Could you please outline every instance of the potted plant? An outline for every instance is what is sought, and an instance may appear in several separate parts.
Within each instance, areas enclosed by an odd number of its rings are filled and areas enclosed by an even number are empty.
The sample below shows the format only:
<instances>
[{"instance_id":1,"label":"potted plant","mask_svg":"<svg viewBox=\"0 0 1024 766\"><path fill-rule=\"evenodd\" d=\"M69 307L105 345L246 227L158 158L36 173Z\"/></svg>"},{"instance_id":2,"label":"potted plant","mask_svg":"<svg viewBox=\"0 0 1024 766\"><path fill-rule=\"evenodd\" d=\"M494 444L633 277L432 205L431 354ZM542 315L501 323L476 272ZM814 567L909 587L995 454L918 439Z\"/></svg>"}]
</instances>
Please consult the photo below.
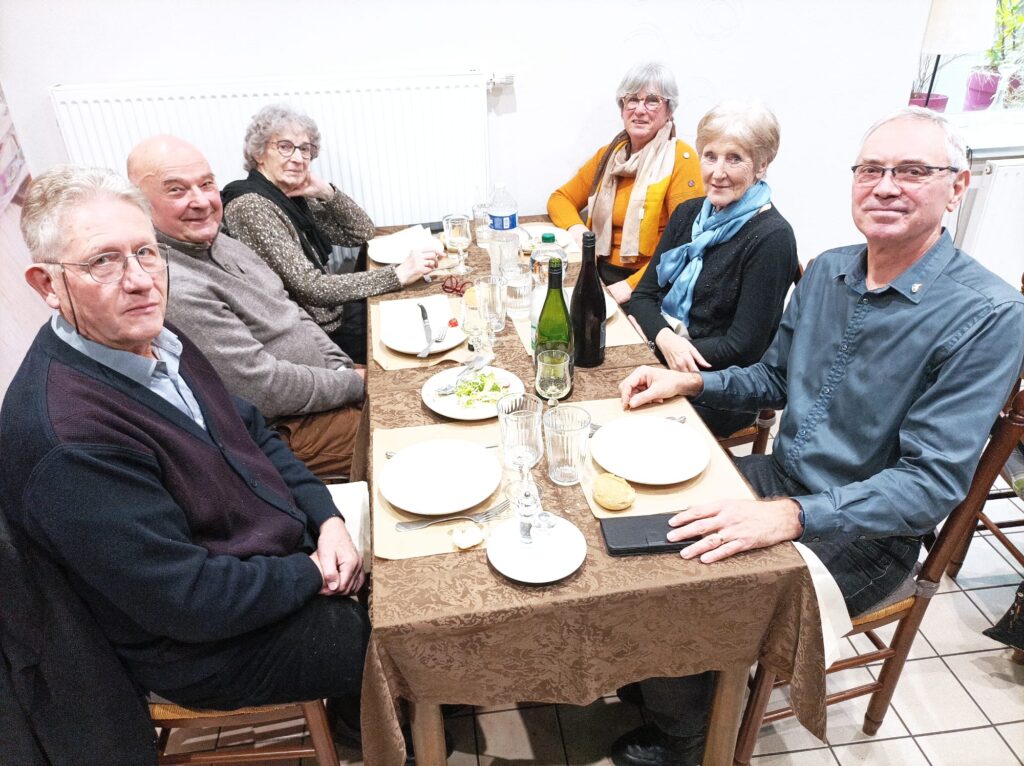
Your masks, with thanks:
<instances>
[{"instance_id":1,"label":"potted plant","mask_svg":"<svg viewBox=\"0 0 1024 766\"><path fill-rule=\"evenodd\" d=\"M1021 65L1024 60L1024 0L997 0L995 21L996 31L994 42L987 52L987 65L972 70L968 77L964 111L972 111L985 109L992 105L1001 82L1005 83L1006 100L1011 101L1019 90Z\"/></svg>"},{"instance_id":2,"label":"potted plant","mask_svg":"<svg viewBox=\"0 0 1024 766\"><path fill-rule=\"evenodd\" d=\"M952 59L943 60L939 64L937 55L922 55L919 60L919 70L914 82L908 103L913 106L926 106L936 112L944 112L948 102L948 95L929 92L931 85L934 81L934 77L938 70Z\"/></svg>"}]
</instances>

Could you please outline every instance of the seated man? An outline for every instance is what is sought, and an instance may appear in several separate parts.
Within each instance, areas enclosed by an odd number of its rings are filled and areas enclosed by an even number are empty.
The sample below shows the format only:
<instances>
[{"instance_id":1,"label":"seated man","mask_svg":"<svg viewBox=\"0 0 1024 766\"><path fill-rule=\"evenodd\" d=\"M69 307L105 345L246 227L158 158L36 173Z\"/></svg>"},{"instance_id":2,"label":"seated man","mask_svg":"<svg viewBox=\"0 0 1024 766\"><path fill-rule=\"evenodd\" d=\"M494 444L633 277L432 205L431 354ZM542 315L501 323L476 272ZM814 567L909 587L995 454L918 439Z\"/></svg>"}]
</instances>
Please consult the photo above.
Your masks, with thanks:
<instances>
[{"instance_id":1,"label":"seated man","mask_svg":"<svg viewBox=\"0 0 1024 766\"><path fill-rule=\"evenodd\" d=\"M168 282L165 245L158 245L144 196L125 180L105 170L62 166L41 174L29 188L20 225L33 259L25 278L55 312L37 335L8 390L0 415L0 503L19 532L58 564L89 609L137 686L181 704L214 709L358 695L369 628L365 611L350 597L363 583L362 563L328 491L265 424L255 406L231 396L201 351L164 322Z\"/></svg>"},{"instance_id":2,"label":"seated man","mask_svg":"<svg viewBox=\"0 0 1024 766\"><path fill-rule=\"evenodd\" d=\"M851 615L861 614L894 592L915 566L923 534L931 531L965 496L990 429L1020 370L1024 353L1024 298L957 248L940 225L945 212L955 210L970 181L963 143L940 114L909 107L877 123L866 134L853 173L853 219L868 244L830 250L816 259L795 290L775 340L757 365L701 374L640 367L619 385L624 407L633 408L683 394L709 406L730 409L785 408L772 455L739 458L739 468L764 501L737 500L698 505L674 516L669 539L703 538L683 551L682 557L711 563L744 551L798 538L814 551L837 581ZM686 764L699 762L711 686L709 674L674 680L658 679L641 683L643 700L656 722L623 736L612 749L615 764Z\"/></svg>"},{"instance_id":3,"label":"seated man","mask_svg":"<svg viewBox=\"0 0 1024 766\"><path fill-rule=\"evenodd\" d=\"M139 143L128 156L128 177L143 191L150 203L158 240L170 247L170 275L174 288L168 303L168 319L195 341L233 394L253 402L287 442L292 451L316 474L349 474L364 390L364 369L355 369L351 360L289 296L277 274L248 247L220 233L222 206L216 181L206 159L194 146L172 136L158 136Z\"/></svg>"}]
</instances>

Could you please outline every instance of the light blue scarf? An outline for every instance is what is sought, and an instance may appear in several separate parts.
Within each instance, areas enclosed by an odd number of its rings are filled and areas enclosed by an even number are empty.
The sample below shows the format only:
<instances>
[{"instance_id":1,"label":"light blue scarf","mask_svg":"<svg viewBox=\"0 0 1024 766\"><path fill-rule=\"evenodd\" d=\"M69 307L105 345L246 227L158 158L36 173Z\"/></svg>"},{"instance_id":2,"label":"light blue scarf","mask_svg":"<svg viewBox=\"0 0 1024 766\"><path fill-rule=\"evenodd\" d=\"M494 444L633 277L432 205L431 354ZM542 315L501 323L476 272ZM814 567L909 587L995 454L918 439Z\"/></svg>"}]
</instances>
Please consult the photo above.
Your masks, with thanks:
<instances>
[{"instance_id":1,"label":"light blue scarf","mask_svg":"<svg viewBox=\"0 0 1024 766\"><path fill-rule=\"evenodd\" d=\"M700 212L693 224L690 242L662 253L657 270L659 286L672 285L662 304L662 311L688 324L695 284L702 270L704 252L708 248L731 239L771 198L771 189L763 180L755 182L738 200L719 211L715 211L709 200L705 198Z\"/></svg>"}]
</instances>

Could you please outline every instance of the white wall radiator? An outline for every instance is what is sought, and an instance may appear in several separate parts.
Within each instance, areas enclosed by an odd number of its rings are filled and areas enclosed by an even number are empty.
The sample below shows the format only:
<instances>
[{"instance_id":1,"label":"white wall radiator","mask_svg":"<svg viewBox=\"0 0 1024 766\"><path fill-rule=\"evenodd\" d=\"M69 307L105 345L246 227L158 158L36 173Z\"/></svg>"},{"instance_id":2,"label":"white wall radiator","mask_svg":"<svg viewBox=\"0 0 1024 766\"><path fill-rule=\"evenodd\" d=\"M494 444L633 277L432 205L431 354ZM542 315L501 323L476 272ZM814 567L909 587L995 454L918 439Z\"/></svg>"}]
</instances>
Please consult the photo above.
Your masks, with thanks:
<instances>
[{"instance_id":1,"label":"white wall radiator","mask_svg":"<svg viewBox=\"0 0 1024 766\"><path fill-rule=\"evenodd\" d=\"M321 81L230 81L179 83L118 83L53 86L50 94L71 163L105 166L124 174L127 154L137 141L157 133L170 133L194 143L208 158L220 185L241 177L243 136L253 114L266 104L284 102L314 118L321 132L321 154L313 164L313 172L335 183L369 213L378 226L434 221L451 212L469 213L475 196L488 190L487 78L476 70L447 74L350 76Z\"/></svg>"},{"instance_id":2,"label":"white wall radiator","mask_svg":"<svg viewBox=\"0 0 1024 766\"><path fill-rule=\"evenodd\" d=\"M1020 289L1024 264L1024 217L1021 213L1024 208L1024 157L986 161L980 168L972 168L972 178L955 237L955 244L1005 280L1016 289Z\"/></svg>"}]
</instances>

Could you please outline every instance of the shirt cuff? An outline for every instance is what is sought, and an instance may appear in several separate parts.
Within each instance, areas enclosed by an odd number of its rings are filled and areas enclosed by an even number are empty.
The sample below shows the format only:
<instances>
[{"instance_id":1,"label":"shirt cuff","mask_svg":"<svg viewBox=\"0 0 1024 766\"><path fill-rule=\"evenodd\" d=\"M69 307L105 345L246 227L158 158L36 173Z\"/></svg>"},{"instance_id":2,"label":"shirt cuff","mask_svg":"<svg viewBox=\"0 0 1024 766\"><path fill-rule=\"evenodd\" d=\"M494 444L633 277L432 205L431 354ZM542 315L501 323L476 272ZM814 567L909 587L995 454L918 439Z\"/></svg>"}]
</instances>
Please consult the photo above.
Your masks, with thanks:
<instances>
[{"instance_id":1,"label":"shirt cuff","mask_svg":"<svg viewBox=\"0 0 1024 766\"><path fill-rule=\"evenodd\" d=\"M840 516L826 492L817 494L801 496L791 498L802 508L804 527L803 533L799 539L803 543L834 539L839 532L840 526Z\"/></svg>"},{"instance_id":2,"label":"shirt cuff","mask_svg":"<svg viewBox=\"0 0 1024 766\"><path fill-rule=\"evenodd\" d=\"M691 399L692 402L714 405L717 395L724 392L724 387L721 374L717 372L701 372L703 387L700 393Z\"/></svg>"}]
</instances>

